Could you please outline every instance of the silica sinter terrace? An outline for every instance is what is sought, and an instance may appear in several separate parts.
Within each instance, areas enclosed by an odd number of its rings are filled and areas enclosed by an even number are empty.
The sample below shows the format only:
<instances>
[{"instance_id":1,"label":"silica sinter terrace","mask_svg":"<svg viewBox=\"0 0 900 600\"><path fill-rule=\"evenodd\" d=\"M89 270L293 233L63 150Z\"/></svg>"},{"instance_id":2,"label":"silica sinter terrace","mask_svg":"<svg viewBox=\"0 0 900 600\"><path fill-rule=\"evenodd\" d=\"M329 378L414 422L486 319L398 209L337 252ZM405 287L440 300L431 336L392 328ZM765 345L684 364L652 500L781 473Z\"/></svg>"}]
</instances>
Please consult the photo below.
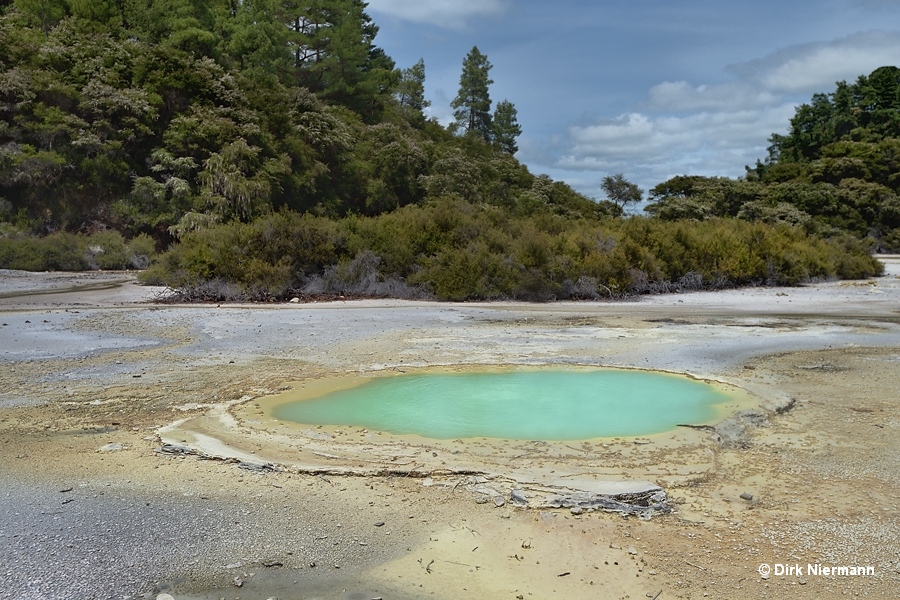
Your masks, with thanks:
<instances>
[{"instance_id":1,"label":"silica sinter terrace","mask_svg":"<svg viewBox=\"0 0 900 600\"><path fill-rule=\"evenodd\" d=\"M349 389L332 392L317 398L282 404L272 414L277 419L305 424L356 426L397 434L413 434L438 439L485 437L525 440L571 440L601 437L649 435L671 430L679 423L704 424L717 416L715 405L728 401L728 395L710 385L681 376L649 372L606 369L576 370L543 369L511 372L435 373L381 377Z\"/></svg>"}]
</instances>

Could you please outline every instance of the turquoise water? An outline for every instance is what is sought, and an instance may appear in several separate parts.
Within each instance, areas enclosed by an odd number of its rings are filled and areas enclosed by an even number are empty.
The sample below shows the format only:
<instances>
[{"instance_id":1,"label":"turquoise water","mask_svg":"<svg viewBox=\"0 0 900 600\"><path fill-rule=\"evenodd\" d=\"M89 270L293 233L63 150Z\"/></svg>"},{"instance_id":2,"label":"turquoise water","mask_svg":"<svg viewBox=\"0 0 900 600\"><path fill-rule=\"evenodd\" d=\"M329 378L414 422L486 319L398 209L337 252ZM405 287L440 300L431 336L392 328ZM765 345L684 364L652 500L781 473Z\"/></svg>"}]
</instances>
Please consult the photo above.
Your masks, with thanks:
<instances>
[{"instance_id":1,"label":"turquoise water","mask_svg":"<svg viewBox=\"0 0 900 600\"><path fill-rule=\"evenodd\" d=\"M303 424L356 426L396 434L412 434L439 439L482 437L528 440L571 440L601 437L648 435L670 430L680 423L698 424L712 420L716 415L715 405L727 401L729 396L709 385L685 377L649 372L614 370L548 370L495 373L421 374L378 378L353 388L279 406L273 412L274 418Z\"/></svg>"}]
</instances>

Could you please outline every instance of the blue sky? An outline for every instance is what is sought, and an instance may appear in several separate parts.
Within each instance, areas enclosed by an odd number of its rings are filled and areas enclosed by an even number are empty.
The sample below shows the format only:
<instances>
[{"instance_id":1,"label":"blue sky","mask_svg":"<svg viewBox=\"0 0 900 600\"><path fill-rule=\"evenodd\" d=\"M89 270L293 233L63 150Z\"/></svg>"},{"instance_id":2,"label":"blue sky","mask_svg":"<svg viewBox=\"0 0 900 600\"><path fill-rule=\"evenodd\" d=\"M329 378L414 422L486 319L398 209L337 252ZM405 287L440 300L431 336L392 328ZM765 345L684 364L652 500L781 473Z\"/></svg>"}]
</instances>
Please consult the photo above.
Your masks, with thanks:
<instances>
[{"instance_id":1,"label":"blue sky","mask_svg":"<svg viewBox=\"0 0 900 600\"><path fill-rule=\"evenodd\" d=\"M785 132L796 105L808 101L813 93L833 91L836 80L852 81L882 65L900 65L900 0L759 0L741 3L718 0L609 0L601 2L566 0L370 0L367 11L381 29L375 41L403 68L424 58L426 69L426 96L432 103L428 113L446 124L451 118L450 102L457 93L463 58L475 44L493 63L491 99L514 102L523 131L517 156L536 174L545 173L592 197L602 197L599 187L603 176L620 172L645 190L677 174L742 176L745 166L765 157L768 138L773 132Z\"/></svg>"}]
</instances>

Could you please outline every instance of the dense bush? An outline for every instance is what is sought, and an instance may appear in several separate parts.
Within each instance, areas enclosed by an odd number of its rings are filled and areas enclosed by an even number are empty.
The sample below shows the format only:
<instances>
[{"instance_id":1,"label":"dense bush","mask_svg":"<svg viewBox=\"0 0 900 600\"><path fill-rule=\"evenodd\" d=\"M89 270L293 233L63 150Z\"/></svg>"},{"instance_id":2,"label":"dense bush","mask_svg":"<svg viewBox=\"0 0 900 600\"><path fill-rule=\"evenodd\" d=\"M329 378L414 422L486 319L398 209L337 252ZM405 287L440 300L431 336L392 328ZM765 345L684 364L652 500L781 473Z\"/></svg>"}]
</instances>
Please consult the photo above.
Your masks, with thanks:
<instances>
[{"instance_id":1,"label":"dense bush","mask_svg":"<svg viewBox=\"0 0 900 600\"><path fill-rule=\"evenodd\" d=\"M535 301L569 298L596 298L685 289L707 289L751 284L788 285L828 278L861 278L881 273L881 267L863 243L850 237L832 240L810 237L803 229L783 224L750 223L737 219L715 219L703 222L671 222L639 217L599 221L567 218L545 211L529 216L510 216L497 206L471 204L450 196L424 205L411 205L377 217L353 216L338 220L288 213L273 214L248 224L231 223L188 234L144 274L145 280L182 289L186 298L224 299L228 293L234 298L259 299L282 298L292 294L309 293L415 297L426 295L449 301L508 298Z\"/></svg>"},{"instance_id":2,"label":"dense bush","mask_svg":"<svg viewBox=\"0 0 900 600\"><path fill-rule=\"evenodd\" d=\"M12 228L0 231L0 268L33 271L80 271L90 269L118 270L136 268L147 268L155 255L155 245L152 239L145 235L140 235L128 242L116 231L105 231L87 235L58 232L42 237L24 234Z\"/></svg>"}]
</instances>

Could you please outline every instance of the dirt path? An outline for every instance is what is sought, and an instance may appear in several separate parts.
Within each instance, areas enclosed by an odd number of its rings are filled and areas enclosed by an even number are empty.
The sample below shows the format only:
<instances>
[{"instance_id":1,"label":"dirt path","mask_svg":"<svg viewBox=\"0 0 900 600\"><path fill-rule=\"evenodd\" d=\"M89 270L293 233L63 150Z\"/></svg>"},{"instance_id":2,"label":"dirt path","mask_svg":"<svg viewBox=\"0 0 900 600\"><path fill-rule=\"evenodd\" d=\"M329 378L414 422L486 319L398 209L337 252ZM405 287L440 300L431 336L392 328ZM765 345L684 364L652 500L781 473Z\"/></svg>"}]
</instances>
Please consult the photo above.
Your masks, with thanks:
<instances>
[{"instance_id":1,"label":"dirt path","mask_svg":"<svg viewBox=\"0 0 900 600\"><path fill-rule=\"evenodd\" d=\"M165 591L177 598L530 598L782 598L892 597L900 578L898 403L900 352L900 271L893 262L887 276L876 281L662 297L624 304L443 304L376 301L267 307L158 306L142 303L153 291L121 282L122 274L95 275L88 283L56 275L0 274L0 580L0 598L153 597ZM406 465L391 475L319 475L292 468L312 455L332 470L358 466L360 441L369 449L380 436L347 428L318 434L279 431L265 420L266 397L291 382L449 366L544 363L622 366L670 370L726 382L746 388L766 411L737 443L723 445L704 431L684 430L648 440L620 439L559 444L477 441L458 444L394 438L375 446L403 452ZM605 513L514 507L507 492L529 478L534 485L565 484L577 488L614 480L649 482L664 488L676 511L644 520ZM161 436L208 450L232 451L290 467L279 473L256 473L232 463L159 453L161 428L185 421ZM827 576L807 573L809 566L873 566L875 575ZM759 564L800 566L802 574L760 576ZM66 293L27 293L73 287ZM500 507L486 487L506 499Z\"/></svg>"}]
</instances>

